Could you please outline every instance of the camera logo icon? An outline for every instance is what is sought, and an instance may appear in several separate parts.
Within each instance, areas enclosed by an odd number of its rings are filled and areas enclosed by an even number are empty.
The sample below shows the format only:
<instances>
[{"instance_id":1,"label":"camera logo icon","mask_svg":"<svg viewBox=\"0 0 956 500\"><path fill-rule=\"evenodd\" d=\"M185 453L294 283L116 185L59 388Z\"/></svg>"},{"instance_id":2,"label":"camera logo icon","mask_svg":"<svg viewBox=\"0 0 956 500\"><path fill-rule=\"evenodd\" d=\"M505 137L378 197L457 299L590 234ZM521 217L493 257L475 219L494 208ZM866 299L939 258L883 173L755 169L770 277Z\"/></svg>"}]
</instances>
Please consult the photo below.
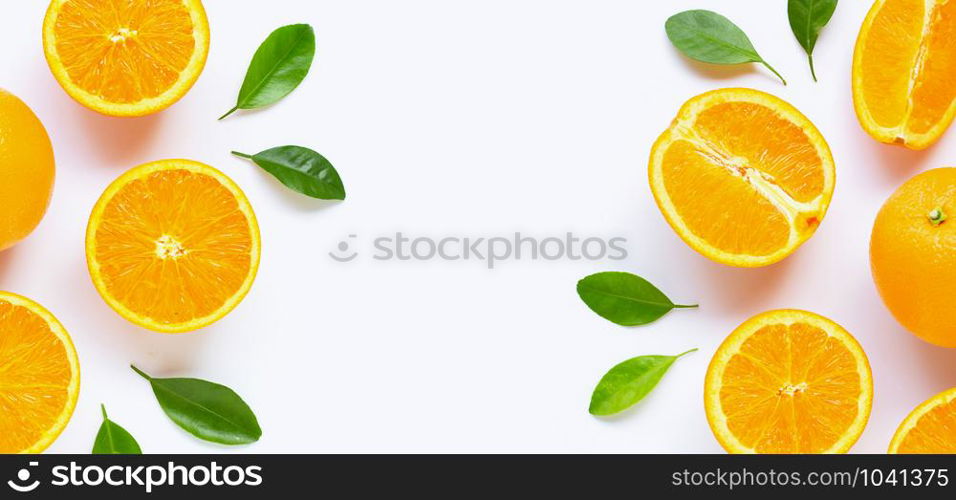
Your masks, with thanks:
<instances>
[{"instance_id":1,"label":"camera logo icon","mask_svg":"<svg viewBox=\"0 0 956 500\"><path fill-rule=\"evenodd\" d=\"M327 253L330 257L338 262L349 262L353 260L358 256L358 252L352 249L350 245L356 238L357 234L349 234L347 239L340 241L336 248L337 251Z\"/></svg>"},{"instance_id":2,"label":"camera logo icon","mask_svg":"<svg viewBox=\"0 0 956 500\"><path fill-rule=\"evenodd\" d=\"M7 481L8 486L15 491L23 493L32 491L40 485L40 481L34 480L31 484L29 481L31 477L31 471L27 468L21 468L17 473L17 481L11 480ZM28 463L30 467L36 467L40 464L34 460Z\"/></svg>"}]
</instances>

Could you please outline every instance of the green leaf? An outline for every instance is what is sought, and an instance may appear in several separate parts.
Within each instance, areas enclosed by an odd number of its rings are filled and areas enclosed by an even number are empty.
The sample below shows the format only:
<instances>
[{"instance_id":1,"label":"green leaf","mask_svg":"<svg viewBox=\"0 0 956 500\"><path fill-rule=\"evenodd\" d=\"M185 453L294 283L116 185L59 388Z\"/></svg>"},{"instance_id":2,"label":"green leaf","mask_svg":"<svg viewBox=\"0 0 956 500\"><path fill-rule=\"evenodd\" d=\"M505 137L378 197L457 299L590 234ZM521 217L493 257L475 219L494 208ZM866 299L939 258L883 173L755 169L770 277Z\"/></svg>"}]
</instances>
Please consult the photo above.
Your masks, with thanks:
<instances>
[{"instance_id":1,"label":"green leaf","mask_svg":"<svg viewBox=\"0 0 956 500\"><path fill-rule=\"evenodd\" d=\"M91 454L142 454L141 448L131 434L122 427L109 419L106 412L105 405L101 405L103 421L95 439Z\"/></svg>"},{"instance_id":2,"label":"green leaf","mask_svg":"<svg viewBox=\"0 0 956 500\"><path fill-rule=\"evenodd\" d=\"M604 375L593 392L589 409L590 414L601 416L618 413L632 406L641 400L653 390L674 362L681 357L698 349L692 349L676 356L651 355L632 358L617 365Z\"/></svg>"},{"instance_id":3,"label":"green leaf","mask_svg":"<svg viewBox=\"0 0 956 500\"><path fill-rule=\"evenodd\" d=\"M247 444L258 440L262 433L257 420L249 406L232 390L222 385L203 380L190 378L153 378L132 365L132 369L149 382L160 406L171 420L186 431L203 440L229 445Z\"/></svg>"},{"instance_id":4,"label":"green leaf","mask_svg":"<svg viewBox=\"0 0 956 500\"><path fill-rule=\"evenodd\" d=\"M786 85L784 78L760 56L747 36L742 30L724 16L708 10L689 10L671 16L665 23L665 30L672 44L686 56L705 63L728 65L756 62L762 64L772 72Z\"/></svg>"},{"instance_id":5,"label":"green leaf","mask_svg":"<svg viewBox=\"0 0 956 500\"><path fill-rule=\"evenodd\" d=\"M820 32L825 25L829 22L837 6L838 0L788 0L788 17L793 32L797 40L807 53L812 76L817 82L812 54Z\"/></svg>"},{"instance_id":6,"label":"green leaf","mask_svg":"<svg viewBox=\"0 0 956 500\"><path fill-rule=\"evenodd\" d=\"M675 308L697 308L697 305L676 305L661 291L645 279L630 273L622 272L604 272L587 276L577 283L577 293L588 307L603 318L623 326L633 326L651 323Z\"/></svg>"},{"instance_id":7,"label":"green leaf","mask_svg":"<svg viewBox=\"0 0 956 500\"><path fill-rule=\"evenodd\" d=\"M320 154L310 149L297 146L282 146L263 151L255 155L251 155L234 151L233 155L250 160L275 177L284 185L298 192L314 198L332 200L344 200L346 196L345 189L340 176L330 162Z\"/></svg>"},{"instance_id":8,"label":"green leaf","mask_svg":"<svg viewBox=\"0 0 956 500\"><path fill-rule=\"evenodd\" d=\"M296 24L278 28L260 45L251 62L239 93L236 106L218 119L221 120L239 109L255 109L275 103L290 93L301 83L308 73L314 58L315 50L315 37L313 28L306 24Z\"/></svg>"}]
</instances>

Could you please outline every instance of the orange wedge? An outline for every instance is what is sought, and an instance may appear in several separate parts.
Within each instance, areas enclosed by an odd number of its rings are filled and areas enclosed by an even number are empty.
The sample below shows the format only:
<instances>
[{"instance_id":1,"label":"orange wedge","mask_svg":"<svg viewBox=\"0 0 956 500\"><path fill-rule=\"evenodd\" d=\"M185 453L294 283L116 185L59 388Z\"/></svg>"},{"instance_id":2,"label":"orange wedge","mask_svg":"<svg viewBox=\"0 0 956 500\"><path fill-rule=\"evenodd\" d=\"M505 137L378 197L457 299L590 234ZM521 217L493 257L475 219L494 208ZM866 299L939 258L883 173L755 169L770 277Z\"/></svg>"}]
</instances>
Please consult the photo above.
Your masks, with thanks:
<instances>
[{"instance_id":1,"label":"orange wedge","mask_svg":"<svg viewBox=\"0 0 956 500\"><path fill-rule=\"evenodd\" d=\"M757 267L772 264L788 256L813 234L825 215L832 196L835 180L834 163L827 143L812 123L796 109L779 98L752 89L722 89L697 96L685 103L671 125L654 144L650 155L649 178L655 201L669 224L686 243L701 254L717 262L738 267Z\"/></svg>"},{"instance_id":2,"label":"orange wedge","mask_svg":"<svg viewBox=\"0 0 956 500\"><path fill-rule=\"evenodd\" d=\"M80 374L78 358L69 334L51 313L38 304L26 298L7 292L0 292L0 453L38 453L50 446L66 426L75 408L79 391Z\"/></svg>"},{"instance_id":3,"label":"orange wedge","mask_svg":"<svg viewBox=\"0 0 956 500\"><path fill-rule=\"evenodd\" d=\"M235 308L248 292L255 278L260 258L260 236L256 218L246 197L235 183L213 167L189 160L163 160L133 168L111 184L96 204L90 217L86 239L87 262L94 285L107 303L123 317L140 326L160 332L173 333L195 330L213 323Z\"/></svg>"},{"instance_id":4,"label":"orange wedge","mask_svg":"<svg viewBox=\"0 0 956 500\"><path fill-rule=\"evenodd\" d=\"M855 108L860 122L865 131L878 141L902 145L914 149L923 149L934 143L948 128L956 112L956 88L951 84L956 77L956 2L945 0L876 0L865 19L857 38L852 71L852 84Z\"/></svg>"},{"instance_id":5,"label":"orange wedge","mask_svg":"<svg viewBox=\"0 0 956 500\"><path fill-rule=\"evenodd\" d=\"M956 387L935 396L924 402L911 412L901 424L895 434L889 447L888 453L895 454L956 454Z\"/></svg>"},{"instance_id":6,"label":"orange wedge","mask_svg":"<svg viewBox=\"0 0 956 500\"><path fill-rule=\"evenodd\" d=\"M111 116L142 116L163 110L182 98L197 80L205 65L210 43L209 27L204 9L199 0L159 0L137 1L95 0L51 0L43 26L43 45L48 64L55 78L71 97L91 109Z\"/></svg>"},{"instance_id":7,"label":"orange wedge","mask_svg":"<svg viewBox=\"0 0 956 500\"><path fill-rule=\"evenodd\" d=\"M873 391L871 372L867 358L857 341L844 329L832 321L816 314L797 310L777 310L763 313L748 320L736 329L717 350L708 369L705 382L705 410L711 428L718 441L729 453L844 453L855 443L864 429L870 413Z\"/></svg>"}]
</instances>

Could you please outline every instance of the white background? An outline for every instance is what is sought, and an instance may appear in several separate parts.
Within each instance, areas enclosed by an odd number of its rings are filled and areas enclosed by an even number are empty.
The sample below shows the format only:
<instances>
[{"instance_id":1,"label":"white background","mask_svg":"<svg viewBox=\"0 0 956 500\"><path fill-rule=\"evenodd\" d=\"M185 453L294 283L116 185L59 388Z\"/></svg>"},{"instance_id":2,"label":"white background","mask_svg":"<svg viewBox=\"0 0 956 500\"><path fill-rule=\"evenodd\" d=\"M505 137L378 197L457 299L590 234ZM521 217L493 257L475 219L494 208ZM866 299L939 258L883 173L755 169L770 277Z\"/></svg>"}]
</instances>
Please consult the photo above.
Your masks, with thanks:
<instances>
[{"instance_id":1,"label":"white background","mask_svg":"<svg viewBox=\"0 0 956 500\"><path fill-rule=\"evenodd\" d=\"M946 165L956 152L954 132L926 153L877 144L861 130L853 113L849 80L853 43L869 2L843 1L816 47L819 84L812 83L803 52L790 34L784 1L472 0L206 1L213 43L205 71L189 95L164 113L136 120L103 117L74 103L50 76L39 40L46 1L4 1L0 13L0 85L24 99L44 122L54 142L58 178L48 215L29 240L0 255L0 288L30 296L53 311L73 335L82 364L81 396L73 419L51 452L88 452L100 422L99 403L150 452L721 452L707 425L702 402L703 376L711 355L725 336L748 317L772 308L804 308L832 318L856 335L868 353L876 383L872 417L854 452L884 452L898 423L918 402L956 384L956 352L926 344L903 331L880 303L868 271L868 238L877 208L898 185L921 170ZM815 236L786 261L768 268L747 270L716 265L685 246L665 223L650 195L645 173L650 146L686 99L712 88L749 86L782 96L808 115L828 140L837 161L838 179L831 209ZM257 212L263 235L262 265L252 292L231 315L201 332L173 337L141 330L117 316L98 296L87 274L83 242L88 213L108 182L138 163L170 157L192 158L217 166L241 184ZM371 238L397 231L424 236L564 235L626 236L631 256L623 262L511 261L490 272L479 262L381 262L370 259ZM233 386L255 410L265 434L257 444L235 448L206 444L181 431L163 415L144 381L127 369L130 361L158 376L197 376ZM311 74L297 91L273 108L215 119L232 105L252 53L273 28L296 22L310 22L317 32L318 52ZM747 31L760 53L791 81L786 88L761 67L706 67L682 58L665 39L664 20L680 10L702 7L718 10ZM650 327L624 329L595 316L576 297L575 282L588 273L614 269L643 274L677 301L701 303L700 310L676 311ZM231 149L252 152L286 143L313 147L332 160L345 180L350 199L342 203L318 202L290 192L252 165L228 156ZM638 354L676 354L694 346L701 351L681 359L647 400L613 419L596 419L586 412L592 388L609 367ZM351 232L364 256L349 264L334 263L326 253Z\"/></svg>"}]
</instances>

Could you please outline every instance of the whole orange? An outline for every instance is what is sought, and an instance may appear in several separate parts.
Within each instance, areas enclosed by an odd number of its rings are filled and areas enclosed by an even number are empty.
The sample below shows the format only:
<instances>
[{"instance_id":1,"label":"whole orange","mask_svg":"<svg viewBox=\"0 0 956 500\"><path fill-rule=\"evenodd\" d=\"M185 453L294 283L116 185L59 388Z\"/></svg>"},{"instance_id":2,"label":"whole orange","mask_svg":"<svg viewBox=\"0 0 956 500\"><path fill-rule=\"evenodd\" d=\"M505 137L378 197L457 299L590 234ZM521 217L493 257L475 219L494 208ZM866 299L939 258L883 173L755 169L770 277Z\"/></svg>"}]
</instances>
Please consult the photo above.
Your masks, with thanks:
<instances>
[{"instance_id":1,"label":"whole orange","mask_svg":"<svg viewBox=\"0 0 956 500\"><path fill-rule=\"evenodd\" d=\"M909 331L928 342L945 347L956 347L956 168L937 168L918 175L904 183L886 202L877 216L871 237L870 248L871 269L876 286L885 304L898 321Z\"/></svg>"},{"instance_id":2,"label":"whole orange","mask_svg":"<svg viewBox=\"0 0 956 500\"><path fill-rule=\"evenodd\" d=\"M0 250L8 248L28 236L39 223L45 213L52 194L55 172L53 149L45 128L29 107L14 95L0 89Z\"/></svg>"}]
</instances>

